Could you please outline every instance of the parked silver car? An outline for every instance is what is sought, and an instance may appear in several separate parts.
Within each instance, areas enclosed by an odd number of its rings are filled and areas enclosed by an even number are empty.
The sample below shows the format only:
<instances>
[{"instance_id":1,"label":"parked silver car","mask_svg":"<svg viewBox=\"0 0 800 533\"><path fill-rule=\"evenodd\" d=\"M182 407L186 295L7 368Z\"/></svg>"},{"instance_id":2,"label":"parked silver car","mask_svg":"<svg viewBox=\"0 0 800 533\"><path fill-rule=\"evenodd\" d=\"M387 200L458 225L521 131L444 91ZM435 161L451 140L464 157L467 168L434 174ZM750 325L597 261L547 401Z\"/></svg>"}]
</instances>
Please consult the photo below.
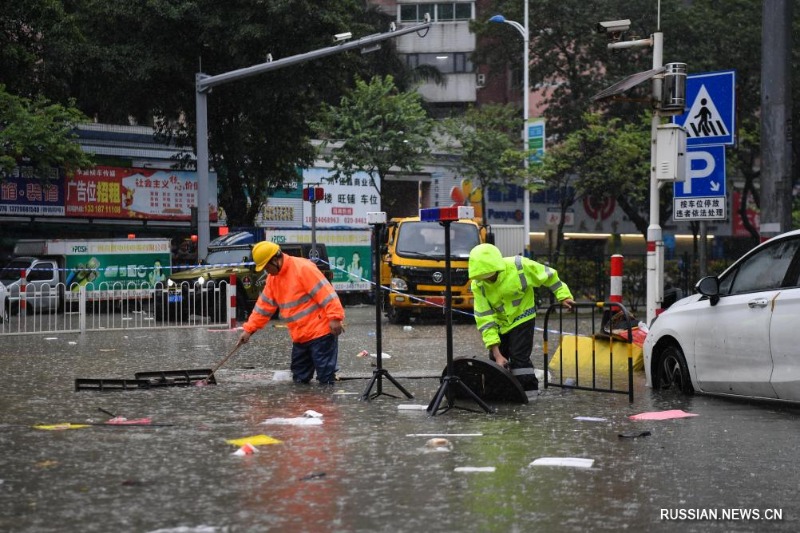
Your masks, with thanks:
<instances>
[{"instance_id":1,"label":"parked silver car","mask_svg":"<svg viewBox=\"0 0 800 533\"><path fill-rule=\"evenodd\" d=\"M654 321L644 342L644 357L647 383L656 389L677 389L685 393L699 392L708 394L800 402L800 229L770 239L751 250L720 275L703 278L695 285L698 293L678 301Z\"/></svg>"}]
</instances>

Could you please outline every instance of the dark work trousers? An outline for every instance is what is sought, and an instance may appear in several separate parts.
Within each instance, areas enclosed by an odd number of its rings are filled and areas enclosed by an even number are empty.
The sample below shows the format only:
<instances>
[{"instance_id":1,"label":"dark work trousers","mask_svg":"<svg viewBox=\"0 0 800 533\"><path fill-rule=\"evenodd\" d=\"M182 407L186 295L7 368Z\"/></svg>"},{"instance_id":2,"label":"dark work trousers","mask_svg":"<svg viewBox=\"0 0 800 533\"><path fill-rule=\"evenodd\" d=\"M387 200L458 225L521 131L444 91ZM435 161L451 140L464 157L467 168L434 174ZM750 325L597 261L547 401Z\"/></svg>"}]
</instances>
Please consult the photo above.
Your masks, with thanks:
<instances>
[{"instance_id":1,"label":"dark work trousers","mask_svg":"<svg viewBox=\"0 0 800 533\"><path fill-rule=\"evenodd\" d=\"M538 380L535 375L531 355L533 346L535 327L535 318L516 326L505 334L500 334L500 351L509 362L509 368L525 390L538 390Z\"/></svg>"},{"instance_id":2,"label":"dark work trousers","mask_svg":"<svg viewBox=\"0 0 800 533\"><path fill-rule=\"evenodd\" d=\"M303 343L294 343L292 348L291 369L294 382L309 383L316 369L317 380L323 384L333 384L335 380L335 374L337 370L338 350L338 337L331 334Z\"/></svg>"}]
</instances>

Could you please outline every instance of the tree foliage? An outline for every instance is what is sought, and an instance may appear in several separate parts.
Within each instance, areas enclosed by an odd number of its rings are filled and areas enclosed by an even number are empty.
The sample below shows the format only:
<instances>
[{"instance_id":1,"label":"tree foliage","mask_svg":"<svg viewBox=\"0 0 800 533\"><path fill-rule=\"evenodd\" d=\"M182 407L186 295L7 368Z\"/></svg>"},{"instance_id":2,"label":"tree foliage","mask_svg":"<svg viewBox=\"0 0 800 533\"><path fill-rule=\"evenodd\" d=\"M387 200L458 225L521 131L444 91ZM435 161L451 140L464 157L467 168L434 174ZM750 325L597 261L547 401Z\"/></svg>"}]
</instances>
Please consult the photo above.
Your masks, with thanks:
<instances>
[{"instance_id":1,"label":"tree foliage","mask_svg":"<svg viewBox=\"0 0 800 533\"><path fill-rule=\"evenodd\" d=\"M606 36L593 32L594 25L601 20L631 19L631 29L621 38L625 40L644 39L660 29L664 36L664 62L686 62L689 74L732 69L737 71L737 145L727 149L728 175L744 177L745 189L757 197L757 181L759 177L760 135L761 31L760 26L762 3L749 0L692 0L660 0L660 14L656 2L553 0L530 1L530 76L532 88L544 88L550 147L572 134L595 138L595 125L586 121L597 112L603 115L602 123L613 129L612 117L638 128L641 115L651 110L650 83L643 83L627 92L623 97L597 103L590 100L594 94L629 75L652 69L652 48L643 48L608 51ZM490 46L482 47L476 54L476 61L486 63L495 71L519 64L519 35L509 27L475 20L473 27L479 35L489 39ZM648 206L648 195L630 195L630 190L617 187L616 199L640 229ZM489 9L493 13L502 13L508 20L523 21L522 3L514 0L495 0ZM799 42L795 42L792 62L793 92L796 102L800 96ZM591 186L580 182L598 180L577 170L587 170L578 157L571 179L579 190L589 190ZM614 183L617 171L609 157L603 181ZM800 34L800 7L796 6L794 12L794 35ZM793 123L800 121L800 106L793 106ZM800 140L793 136L794 154L800 153ZM642 156L642 163L650 163L648 149ZM744 212L743 206L735 206L731 211ZM563 169L557 176L565 177L570 174ZM797 182L798 169L796 164L793 179Z\"/></svg>"},{"instance_id":2,"label":"tree foliage","mask_svg":"<svg viewBox=\"0 0 800 533\"><path fill-rule=\"evenodd\" d=\"M373 178L378 177L382 185L391 171L410 173L419 171L422 160L430 153L429 139L433 128L433 122L423 109L421 96L415 92L401 92L396 88L392 75L374 77L368 82L358 79L353 90L346 93L337 105L327 105L315 125L320 138L324 140L322 150L330 149L325 158L332 163L335 177L350 176L357 171L367 171L379 193L381 192ZM388 197L384 201L392 202Z\"/></svg>"},{"instance_id":3,"label":"tree foliage","mask_svg":"<svg viewBox=\"0 0 800 533\"><path fill-rule=\"evenodd\" d=\"M44 179L50 176L53 168L63 168L69 176L76 168L91 166L91 159L74 140L75 136L73 132L77 123L86 121L86 117L73 107L67 107L50 102L43 97L37 97L33 100L8 93L4 86L0 84L0 178L12 172L16 166L22 163L35 169L38 176Z\"/></svg>"},{"instance_id":4,"label":"tree foliage","mask_svg":"<svg viewBox=\"0 0 800 533\"><path fill-rule=\"evenodd\" d=\"M108 2L104 0L72 0L66 3L49 0L20 0L12 11L0 14L3 27L17 28L16 33L28 37L23 30L34 27L36 37L0 52L0 66L27 65L33 81L58 67L56 82L36 88L62 102L71 95L86 114L101 122L122 124L135 123L156 126L161 139L191 145L195 139L195 75L200 72L215 75L265 62L269 54L275 60L331 46L331 35L347 30L358 36L388 31L388 17L363 0L338 0L321 5L311 0L233 0L219 3L211 0L132 0L128 2ZM212 169L218 173L218 198L233 225L250 224L270 190L295 184L297 167L313 166L316 154L309 141L313 131L309 124L323 103L335 101L343 90L352 86L355 73L383 72L402 66L396 61L384 60L394 51L386 46L377 54L344 53L216 87L208 99L209 149ZM176 161L175 165L192 166L193 161ZM0 83L6 79L8 70L0 70ZM6 39L16 44L18 37Z\"/></svg>"},{"instance_id":5,"label":"tree foliage","mask_svg":"<svg viewBox=\"0 0 800 533\"><path fill-rule=\"evenodd\" d=\"M530 175L523 163L528 152L521 148L522 119L519 111L512 105L491 104L478 107L472 107L462 116L447 119L441 124L442 145L448 152L461 156L456 167L464 176L474 181L478 186L473 186L472 190L485 191L491 186L500 187L510 184L523 185ZM481 194L481 204L484 217L486 212L485 195Z\"/></svg>"}]
</instances>

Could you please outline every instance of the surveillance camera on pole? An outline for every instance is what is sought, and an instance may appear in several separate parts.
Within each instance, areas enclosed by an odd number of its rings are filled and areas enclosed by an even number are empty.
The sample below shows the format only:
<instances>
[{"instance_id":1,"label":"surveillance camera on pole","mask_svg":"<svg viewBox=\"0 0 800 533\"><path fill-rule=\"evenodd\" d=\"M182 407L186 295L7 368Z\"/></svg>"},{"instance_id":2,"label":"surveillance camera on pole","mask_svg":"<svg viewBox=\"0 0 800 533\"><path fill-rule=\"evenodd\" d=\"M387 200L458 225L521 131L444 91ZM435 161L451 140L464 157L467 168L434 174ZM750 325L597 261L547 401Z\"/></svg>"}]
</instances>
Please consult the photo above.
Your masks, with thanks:
<instances>
[{"instance_id":1,"label":"surveillance camera on pole","mask_svg":"<svg viewBox=\"0 0 800 533\"><path fill-rule=\"evenodd\" d=\"M622 36L622 34L630 29L631 22L630 19L623 19L621 20L607 21L599 22L596 26L596 31L599 33L607 33L610 40L615 41L619 40Z\"/></svg>"},{"instance_id":2,"label":"surveillance camera on pole","mask_svg":"<svg viewBox=\"0 0 800 533\"><path fill-rule=\"evenodd\" d=\"M333 42L336 43L342 43L352 38L352 33L350 32L342 32L344 33L339 33L334 35L333 38Z\"/></svg>"}]
</instances>

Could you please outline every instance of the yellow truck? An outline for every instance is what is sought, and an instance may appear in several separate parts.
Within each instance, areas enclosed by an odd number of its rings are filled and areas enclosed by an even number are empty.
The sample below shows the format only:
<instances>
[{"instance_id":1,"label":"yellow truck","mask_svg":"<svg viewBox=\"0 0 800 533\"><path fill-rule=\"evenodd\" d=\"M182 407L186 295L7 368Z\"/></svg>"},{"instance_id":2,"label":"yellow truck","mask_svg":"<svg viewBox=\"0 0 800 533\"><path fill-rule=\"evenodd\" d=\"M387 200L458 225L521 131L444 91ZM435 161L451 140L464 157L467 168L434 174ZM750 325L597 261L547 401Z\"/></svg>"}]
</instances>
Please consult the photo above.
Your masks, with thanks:
<instances>
[{"instance_id":1,"label":"yellow truck","mask_svg":"<svg viewBox=\"0 0 800 533\"><path fill-rule=\"evenodd\" d=\"M443 315L445 300L445 238L444 227L437 222L421 221L419 217L391 219L381 235L381 272L380 279L382 287L390 287L391 291L384 291L384 310L391 324L407 324L412 315L417 317ZM473 247L487 240L486 229L471 219L463 219L450 223L451 279L453 318L470 318L473 310L473 298L468 277L468 255Z\"/></svg>"}]
</instances>

